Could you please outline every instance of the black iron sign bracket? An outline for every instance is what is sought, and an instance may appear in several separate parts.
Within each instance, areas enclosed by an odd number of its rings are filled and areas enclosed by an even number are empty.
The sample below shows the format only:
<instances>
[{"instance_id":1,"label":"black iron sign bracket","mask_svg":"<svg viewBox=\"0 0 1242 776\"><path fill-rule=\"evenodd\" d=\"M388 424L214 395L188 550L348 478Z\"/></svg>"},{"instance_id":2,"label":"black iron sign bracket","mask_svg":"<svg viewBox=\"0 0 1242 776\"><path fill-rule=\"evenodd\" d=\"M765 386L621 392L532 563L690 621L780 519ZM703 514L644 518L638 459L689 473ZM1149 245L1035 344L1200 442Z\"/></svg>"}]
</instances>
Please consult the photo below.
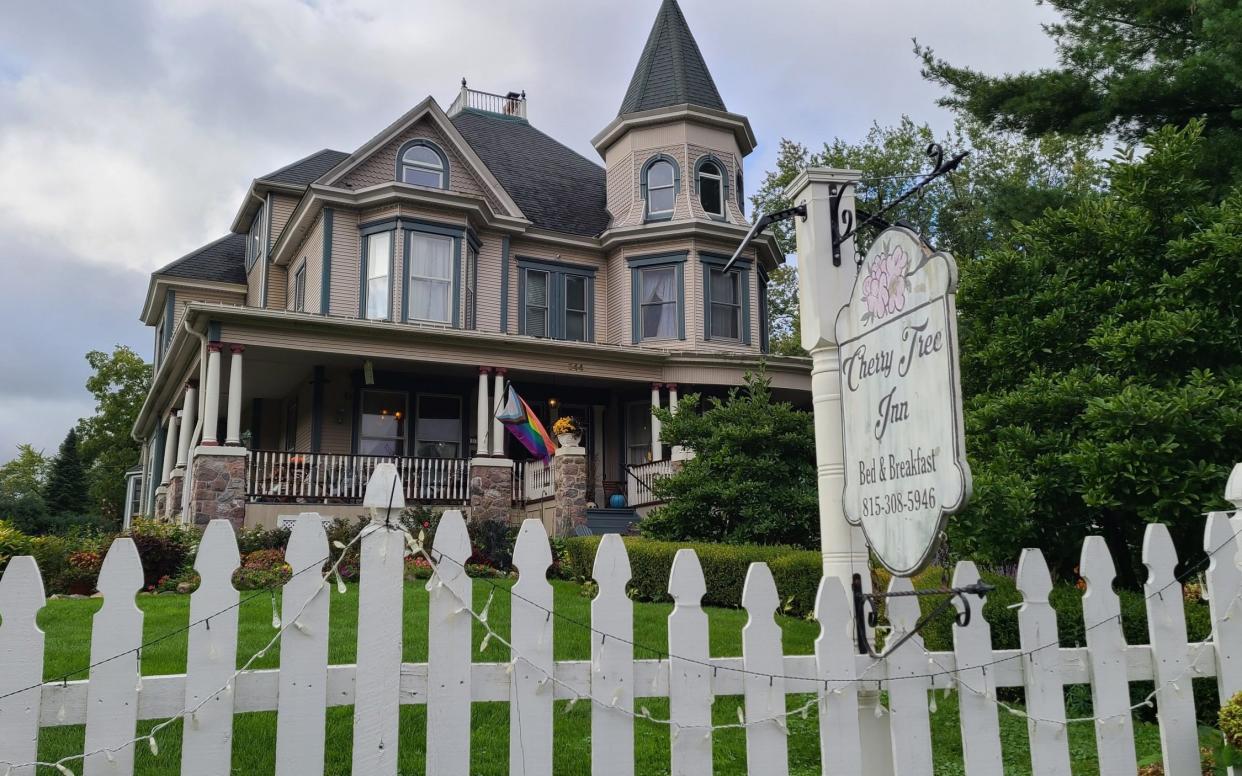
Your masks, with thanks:
<instances>
[{"instance_id":1,"label":"black iron sign bracket","mask_svg":"<svg viewBox=\"0 0 1242 776\"><path fill-rule=\"evenodd\" d=\"M856 630L859 652L878 659L890 654L910 639L917 635L933 620L946 610L956 598L963 604L955 616L955 622L960 627L967 627L973 614L968 596L975 595L982 602L994 587L981 581L966 586L924 590L915 590L892 593L863 593L860 574L854 574L852 587L854 596ZM918 620L914 628L900 637L896 642L886 645L883 654L876 653L867 634L867 627L875 628L878 623L877 603L886 599L896 597L921 597L948 596Z\"/></svg>"}]
</instances>

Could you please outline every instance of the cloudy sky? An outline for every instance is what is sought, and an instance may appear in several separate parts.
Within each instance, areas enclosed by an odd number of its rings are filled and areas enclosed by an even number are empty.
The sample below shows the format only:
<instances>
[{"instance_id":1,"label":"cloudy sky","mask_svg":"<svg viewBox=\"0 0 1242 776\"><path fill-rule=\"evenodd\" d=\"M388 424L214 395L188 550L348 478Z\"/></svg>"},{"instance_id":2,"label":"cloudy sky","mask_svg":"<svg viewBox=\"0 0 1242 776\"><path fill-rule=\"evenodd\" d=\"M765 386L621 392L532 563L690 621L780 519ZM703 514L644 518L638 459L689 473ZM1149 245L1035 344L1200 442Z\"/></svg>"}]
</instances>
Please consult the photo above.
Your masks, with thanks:
<instances>
[{"instance_id":1,"label":"cloudy sky","mask_svg":"<svg viewBox=\"0 0 1242 776\"><path fill-rule=\"evenodd\" d=\"M447 108L463 75L473 87L490 91L527 90L532 123L594 160L589 139L614 116L659 4L658 0L402 0L176 0L38 0L0 0L0 332L0 462L23 440L52 452L74 420L91 412L84 352L126 343L148 357L153 337L137 320L150 271L225 233L249 180L323 147L352 150L430 93ZM782 136L815 145L835 137L859 139L873 121L892 124L904 113L942 128L952 119L934 104L939 91L921 81L910 41L916 37L950 60L994 72L1028 69L1052 62L1053 50L1038 26L1052 17L1032 0L786 0L774 4L729 0L680 0L729 110L749 115L761 145L747 160L747 180L760 181Z\"/></svg>"}]
</instances>

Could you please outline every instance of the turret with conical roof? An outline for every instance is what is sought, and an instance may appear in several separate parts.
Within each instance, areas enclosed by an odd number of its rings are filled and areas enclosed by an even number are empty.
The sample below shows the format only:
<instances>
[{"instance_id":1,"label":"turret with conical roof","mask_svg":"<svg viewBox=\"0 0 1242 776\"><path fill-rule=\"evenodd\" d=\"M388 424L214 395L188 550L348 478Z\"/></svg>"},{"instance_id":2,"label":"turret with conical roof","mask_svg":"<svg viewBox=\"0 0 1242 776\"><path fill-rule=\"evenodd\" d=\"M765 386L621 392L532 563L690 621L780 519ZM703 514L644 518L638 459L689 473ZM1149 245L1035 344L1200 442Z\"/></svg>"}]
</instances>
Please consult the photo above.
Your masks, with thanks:
<instances>
[{"instance_id":1,"label":"turret with conical roof","mask_svg":"<svg viewBox=\"0 0 1242 776\"><path fill-rule=\"evenodd\" d=\"M607 204L613 229L659 222L707 221L735 225L745 224L742 160L757 144L747 118L728 111L677 0L662 1L616 116L592 143L604 159L608 177Z\"/></svg>"},{"instance_id":2,"label":"turret with conical roof","mask_svg":"<svg viewBox=\"0 0 1242 776\"><path fill-rule=\"evenodd\" d=\"M660 8L617 115L627 114L685 104L708 108L724 112L726 108L682 12L676 0L664 0Z\"/></svg>"}]
</instances>

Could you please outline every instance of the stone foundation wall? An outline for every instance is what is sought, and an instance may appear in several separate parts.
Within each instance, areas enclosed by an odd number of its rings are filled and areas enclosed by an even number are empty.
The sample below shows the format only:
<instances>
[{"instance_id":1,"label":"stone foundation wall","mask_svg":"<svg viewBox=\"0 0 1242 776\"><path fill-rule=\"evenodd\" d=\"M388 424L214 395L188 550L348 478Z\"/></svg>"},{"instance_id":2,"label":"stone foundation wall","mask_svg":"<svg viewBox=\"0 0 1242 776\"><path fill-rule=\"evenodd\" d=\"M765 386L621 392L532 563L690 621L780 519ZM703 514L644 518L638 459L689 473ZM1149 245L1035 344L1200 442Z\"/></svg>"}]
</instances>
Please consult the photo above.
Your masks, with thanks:
<instances>
[{"instance_id":1,"label":"stone foundation wall","mask_svg":"<svg viewBox=\"0 0 1242 776\"><path fill-rule=\"evenodd\" d=\"M181 518L182 505L185 481L183 471L179 474L175 472L170 480L164 507L166 517L175 520Z\"/></svg>"},{"instance_id":2,"label":"stone foundation wall","mask_svg":"<svg viewBox=\"0 0 1242 776\"><path fill-rule=\"evenodd\" d=\"M469 486L470 504L470 517L472 521L510 521L513 496L513 479L514 471L511 464L501 465L471 464Z\"/></svg>"},{"instance_id":3,"label":"stone foundation wall","mask_svg":"<svg viewBox=\"0 0 1242 776\"><path fill-rule=\"evenodd\" d=\"M190 501L190 512L191 522L196 525L206 525L210 520L220 518L230 520L238 531L244 528L246 505L246 456L243 451L238 454L195 454L193 462L193 485Z\"/></svg>"},{"instance_id":4,"label":"stone foundation wall","mask_svg":"<svg viewBox=\"0 0 1242 776\"><path fill-rule=\"evenodd\" d=\"M160 520L166 518L167 490L163 487L159 487L155 494L152 515L154 519Z\"/></svg>"},{"instance_id":5,"label":"stone foundation wall","mask_svg":"<svg viewBox=\"0 0 1242 776\"><path fill-rule=\"evenodd\" d=\"M588 498L587 461L584 448L561 447L557 452L553 460L554 495L553 508L555 535L561 537L573 535L575 526L585 524Z\"/></svg>"}]
</instances>

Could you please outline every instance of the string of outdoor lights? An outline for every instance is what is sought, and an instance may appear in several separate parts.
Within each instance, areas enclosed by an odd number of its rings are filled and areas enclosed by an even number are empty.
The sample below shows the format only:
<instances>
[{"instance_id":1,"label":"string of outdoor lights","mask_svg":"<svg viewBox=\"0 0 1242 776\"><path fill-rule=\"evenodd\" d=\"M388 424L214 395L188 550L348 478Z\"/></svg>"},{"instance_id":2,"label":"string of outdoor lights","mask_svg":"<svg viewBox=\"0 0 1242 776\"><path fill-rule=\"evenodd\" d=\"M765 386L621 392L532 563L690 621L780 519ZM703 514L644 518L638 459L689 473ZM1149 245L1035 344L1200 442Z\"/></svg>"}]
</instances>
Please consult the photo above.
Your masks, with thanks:
<instances>
[{"instance_id":1,"label":"string of outdoor lights","mask_svg":"<svg viewBox=\"0 0 1242 776\"><path fill-rule=\"evenodd\" d=\"M864 676L884 660L875 660L858 677L844 678L794 676L754 671L679 656L600 631L581 621L556 612L485 579L491 588L485 607L478 612L451 587L447 587L460 606L452 614L466 613L485 630L480 653L494 641L509 649L511 658L506 665L506 674L511 675L519 661L543 675L539 686L561 686L571 696L564 710L566 714L581 700L634 719L669 726L674 739L683 731L704 732L707 739L717 730L743 729L773 723L787 734L789 717L806 718L811 710L850 687L866 688L874 681L879 689L884 682L951 677L943 693L948 694L955 685L990 702L1011 715L1062 729L1070 724L1092 722L1101 726L1141 708L1150 707L1165 689L1180 690L1179 683L1202 673L1197 660L1214 639L1214 633L1196 645L1195 653L1181 673L1156 687L1152 692L1123 712L1109 715L1075 717L1062 720L1037 717L963 681L960 674L1028 656L1050 647L1059 647L1059 642L1052 642L988 662L961 668L948 669L931 656L928 662L940 671L869 680ZM762 678L822 683L824 688L795 708L747 720L741 706L737 707L738 722L686 724L655 716L643 705L637 712L620 705L623 691L620 687L608 701L581 691L546 670L517 650L509 640L489 625L490 606L498 589L546 613L601 636L601 652L609 638L667 659L703 666L713 671L724 670ZM404 526L374 522L347 543L333 542L339 553L336 560L322 573L320 584L295 613L282 624L273 599L273 627L277 632L216 690L204 696L203 700L162 720L147 733L115 745L68 756L54 762L34 761L23 763L0 762L5 768L2 776L9 776L19 768L50 767L65 776L76 776L67 764L102 753L111 762L116 752L145 742L154 757L159 755L156 735L177 721L188 717L194 725L197 711L211 701L233 691L235 681L270 650L291 626L306 634L309 630L299 619L315 599L327 589L333 576L339 593L347 592L338 568L349 549L375 530L402 531L409 552L425 558L432 572L426 590L445 588L438 567L446 560L465 568L459 561L439 553L436 559L423 546ZM145 642L138 649L122 652L65 675L70 676L136 652L140 657L141 649L230 611L244 600L189 625ZM1195 574L1242 532L1241 528L1210 552L1194 567L1144 598L1145 602ZM63 680L59 680L29 686L0 696L0 700ZM1242 595L1241 590L1228 606L1222 619L1229 620ZM1115 620L1120 621L1120 613L1085 628L1084 633ZM296 572L295 576L322 565L327 559ZM935 694L932 689L929 711L936 711ZM880 718L885 712L881 704L876 704L875 715ZM139 671L137 690L142 691L142 677ZM65 712L63 704L57 718L63 719ZM598 654L592 668L598 671Z\"/></svg>"}]
</instances>

